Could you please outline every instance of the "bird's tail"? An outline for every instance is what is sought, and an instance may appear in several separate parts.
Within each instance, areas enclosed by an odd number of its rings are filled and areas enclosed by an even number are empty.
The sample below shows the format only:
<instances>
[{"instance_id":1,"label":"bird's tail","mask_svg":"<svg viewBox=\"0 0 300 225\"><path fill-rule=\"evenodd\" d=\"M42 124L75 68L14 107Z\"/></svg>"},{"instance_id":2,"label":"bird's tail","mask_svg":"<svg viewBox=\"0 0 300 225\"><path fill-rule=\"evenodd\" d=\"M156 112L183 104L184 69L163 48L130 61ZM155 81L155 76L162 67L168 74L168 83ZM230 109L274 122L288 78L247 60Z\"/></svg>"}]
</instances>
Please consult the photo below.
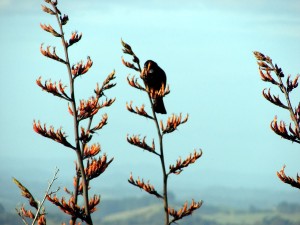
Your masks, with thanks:
<instances>
[{"instance_id":1,"label":"bird's tail","mask_svg":"<svg viewBox=\"0 0 300 225\"><path fill-rule=\"evenodd\" d=\"M154 99L153 98L154 111L157 113L165 114L167 113L164 105L163 99L162 97L158 97Z\"/></svg>"}]
</instances>

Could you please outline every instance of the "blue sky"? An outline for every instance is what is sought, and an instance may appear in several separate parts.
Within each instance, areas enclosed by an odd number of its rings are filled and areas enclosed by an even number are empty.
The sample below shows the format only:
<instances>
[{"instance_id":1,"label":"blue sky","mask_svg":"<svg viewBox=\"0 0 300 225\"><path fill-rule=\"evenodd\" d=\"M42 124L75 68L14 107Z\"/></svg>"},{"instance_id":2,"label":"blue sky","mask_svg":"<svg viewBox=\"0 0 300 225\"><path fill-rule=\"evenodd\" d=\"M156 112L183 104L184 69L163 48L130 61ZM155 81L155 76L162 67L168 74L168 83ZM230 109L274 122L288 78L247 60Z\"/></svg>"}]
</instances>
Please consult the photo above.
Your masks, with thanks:
<instances>
[{"instance_id":1,"label":"blue sky","mask_svg":"<svg viewBox=\"0 0 300 225\"><path fill-rule=\"evenodd\" d=\"M111 108L103 110L109 115L109 124L94 139L101 144L103 151L115 159L109 169L97 183L100 186L108 183L125 185L130 172L150 180L159 187L160 177L156 175L160 172L159 164L154 157L131 146L126 141L126 134L146 134L149 140L156 134L152 122L135 116L126 111L125 104L131 100L137 105L145 103L149 110L148 98L142 93L132 89L127 85L126 76L134 72L121 65L121 38L130 44L142 62L151 59L155 60L166 72L171 92L164 100L168 113L189 113L190 118L187 124L181 126L178 131L165 137L166 153L168 164L175 162L178 156L186 157L195 148L201 148L204 154L197 164L192 166L179 176L172 178L171 185L177 182L189 182L196 187L222 185L232 187L270 188L295 191L278 180L275 173L286 163L286 172L291 176L295 176L299 169L300 146L281 139L270 130L269 125L275 114L280 119L288 119L288 113L268 103L261 95L262 89L270 86L260 80L255 59L251 51L257 50L268 55L281 66L286 75L299 73L300 43L300 4L295 0L285 1L255 0L250 2L233 0L191 1L131 1L81 1L75 0L71 2L60 1L59 5L62 12L69 15L70 20L65 30L66 36L75 30L83 33L83 39L70 49L71 61L75 63L90 56L95 63L89 73L76 81L77 99L87 98L91 96L96 82L101 82L115 68L117 86L107 93L109 97L116 97L117 101ZM60 127L72 138L71 121L65 102L41 91L34 82L40 75L45 79L67 83L67 76L65 67L42 56L39 51L40 43L57 46L57 54L63 54L60 41L39 28L40 23L56 26L54 18L42 12L40 6L43 1L31 1L1 0L0 5L0 25L2 32L0 37L1 59L0 94L2 106L0 121L2 132L0 138L0 158L1 182L9 182L12 176L20 178L30 184L46 185L47 179L52 175L55 165L61 169L60 176L68 179L73 172L75 156L72 152L34 133L32 129L33 119ZM293 93L294 104L299 102L300 88ZM70 185L70 181L61 179L62 185ZM277 88L273 87L274 93L279 94ZM166 116L159 117L166 121Z\"/></svg>"}]
</instances>

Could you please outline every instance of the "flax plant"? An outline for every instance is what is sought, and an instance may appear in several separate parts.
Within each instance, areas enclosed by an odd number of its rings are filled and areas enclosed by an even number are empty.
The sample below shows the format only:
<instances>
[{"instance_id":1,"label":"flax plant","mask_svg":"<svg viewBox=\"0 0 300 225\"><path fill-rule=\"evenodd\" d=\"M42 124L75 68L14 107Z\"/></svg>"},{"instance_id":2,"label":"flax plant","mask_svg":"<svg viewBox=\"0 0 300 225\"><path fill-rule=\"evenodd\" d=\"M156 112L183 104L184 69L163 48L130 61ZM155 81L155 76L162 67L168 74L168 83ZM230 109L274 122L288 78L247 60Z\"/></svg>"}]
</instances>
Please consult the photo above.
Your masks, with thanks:
<instances>
[{"instance_id":1,"label":"flax plant","mask_svg":"<svg viewBox=\"0 0 300 225\"><path fill-rule=\"evenodd\" d=\"M291 94L294 89L298 87L299 74L293 79L291 79L291 75L287 76L285 83L283 80L285 76L281 68L277 64L273 64L273 62L271 58L259 52L255 51L254 56L256 57L259 68L259 73L262 80L271 84L278 87L282 94L284 100L281 100L279 94L278 96L271 94L270 87L267 92L265 88L262 93L264 98L273 104L288 111L291 120L287 129L285 121L278 121L276 115L270 124L271 130L284 139L288 140L294 143L300 144L300 101L297 106L293 106L291 99ZM300 189L300 176L297 174L296 180L286 175L284 170L285 168L285 164L277 174L277 175L281 181L288 184L292 186Z\"/></svg>"},{"instance_id":2,"label":"flax plant","mask_svg":"<svg viewBox=\"0 0 300 225\"><path fill-rule=\"evenodd\" d=\"M52 186L54 182L58 178L57 175L59 171L60 170L56 169L53 178L49 181L47 189L43 198L42 201L37 201L34 197L26 187L22 185L22 183L15 178L13 178L13 182L18 186L21 191L21 195L28 199L29 204L32 208L32 210L27 210L26 211L24 203L20 208L16 208L16 211L19 216L22 220L25 225L29 225L28 220L32 220L31 224L33 225L38 222L38 225L42 225L46 224L46 210L44 206L44 203L48 195L50 195L56 193L59 189L59 188L55 191L51 191Z\"/></svg>"},{"instance_id":3,"label":"flax plant","mask_svg":"<svg viewBox=\"0 0 300 225\"><path fill-rule=\"evenodd\" d=\"M133 57L132 62L125 61L122 57L122 63L127 67L140 73L140 77L143 81L143 85L139 83L138 78L128 76L127 80L130 86L139 90L147 94L151 107L151 111L149 114L144 105L137 107L132 106L132 100L130 103L126 103L126 107L128 111L139 116L144 117L153 121L157 132L158 141L158 145L152 140L151 144L146 142L146 137L141 138L140 135L127 135L127 140L130 144L135 146L150 153L160 161L162 172L162 177L163 191L157 191L154 186L149 181L145 183L144 179L134 179L132 173L127 181L131 184L145 191L149 194L153 195L162 200L164 209L164 224L169 225L176 222L184 217L191 215L195 210L201 207L202 201L197 202L193 200L189 205L186 201L181 208L177 210L169 206L168 197L168 178L172 175L178 175L182 172L184 168L196 162L202 155L202 150L196 151L196 150L183 160L179 158L174 165L169 165L169 168L166 167L165 156L165 151L163 143L163 138L164 136L173 132L182 124L186 123L188 119L188 114L184 118L180 113L179 115L171 114L165 123L157 118L157 114L154 109L154 104L153 96L159 96L161 99L171 92L168 85L162 87L157 93L153 93L153 90L147 89L146 79L142 72L139 59L135 54L130 46L122 40L121 41L123 48L123 52Z\"/></svg>"},{"instance_id":4,"label":"flax plant","mask_svg":"<svg viewBox=\"0 0 300 225\"><path fill-rule=\"evenodd\" d=\"M69 20L69 16L62 14L59 9L57 0L44 0L47 5L42 5L42 10L56 19L58 29L53 28L53 26L44 24L40 25L42 29L61 41L64 54L64 56L59 56L56 52L56 48L49 46L45 47L41 43L40 52L46 57L56 61L66 66L67 74L69 81L68 87L60 81L56 83L49 80L43 82L41 76L36 80L36 84L44 91L64 100L73 122L74 136L74 140L69 140L65 132L63 132L62 128L56 129L52 126L48 127L44 123L43 125L38 121L34 120L33 125L33 130L37 133L45 137L53 140L63 145L68 149L74 152L77 157L75 164L75 176L73 179L73 190L63 188L69 198L63 197L59 199L53 192L46 195L47 200L55 205L71 217L69 224L73 225L80 224L79 219L89 225L93 225L91 214L97 210L96 206L100 203L100 195L89 196L90 184L93 179L99 176L103 173L113 160L113 158L108 159L105 153L99 156L101 149L100 143L90 143L94 134L104 127L107 123L108 117L106 113L99 118L98 112L105 107L111 106L114 102L116 98L110 99L103 93L116 85L112 81L115 77L115 72L110 73L101 85L97 83L93 96L86 100L82 99L78 101L75 97L75 84L78 80L77 78L86 74L92 66L94 61L88 56L86 62L82 61L71 65L69 54L69 48L81 40L82 34L75 31L71 34L70 38L65 37L64 28ZM83 204L80 203L79 198L83 198ZM26 214L20 213L26 218ZM96 119L96 124L93 123ZM101 100L103 96L105 99Z\"/></svg>"}]
</instances>

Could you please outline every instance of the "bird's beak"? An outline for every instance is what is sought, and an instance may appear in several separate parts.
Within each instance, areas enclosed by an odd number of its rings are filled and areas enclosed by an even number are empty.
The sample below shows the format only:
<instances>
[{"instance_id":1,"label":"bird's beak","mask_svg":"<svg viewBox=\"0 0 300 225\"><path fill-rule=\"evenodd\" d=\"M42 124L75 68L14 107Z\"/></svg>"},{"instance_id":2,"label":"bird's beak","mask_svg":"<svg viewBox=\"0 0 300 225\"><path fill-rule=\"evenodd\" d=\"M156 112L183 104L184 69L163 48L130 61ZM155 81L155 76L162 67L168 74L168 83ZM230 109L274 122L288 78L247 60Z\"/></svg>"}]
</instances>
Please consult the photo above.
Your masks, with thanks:
<instances>
[{"instance_id":1,"label":"bird's beak","mask_svg":"<svg viewBox=\"0 0 300 225\"><path fill-rule=\"evenodd\" d=\"M150 62L149 61L147 69L147 74L150 69L152 63Z\"/></svg>"}]
</instances>

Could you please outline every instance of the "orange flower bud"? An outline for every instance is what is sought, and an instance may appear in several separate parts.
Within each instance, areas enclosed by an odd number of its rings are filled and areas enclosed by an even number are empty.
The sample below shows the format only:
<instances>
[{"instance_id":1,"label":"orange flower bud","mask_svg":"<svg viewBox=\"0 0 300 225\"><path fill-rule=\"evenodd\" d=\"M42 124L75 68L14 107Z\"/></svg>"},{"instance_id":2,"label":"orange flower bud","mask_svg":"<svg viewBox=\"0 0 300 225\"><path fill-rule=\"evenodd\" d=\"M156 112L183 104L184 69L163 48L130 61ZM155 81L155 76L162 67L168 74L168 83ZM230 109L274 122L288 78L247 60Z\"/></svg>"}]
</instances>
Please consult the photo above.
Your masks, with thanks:
<instances>
[{"instance_id":1,"label":"orange flower bud","mask_svg":"<svg viewBox=\"0 0 300 225\"><path fill-rule=\"evenodd\" d=\"M155 146L154 141L153 139L152 146L150 146L146 143L145 139L147 138L145 136L142 141L139 136L140 135L132 135L130 138L127 133L127 141L131 144L148 151L157 155L159 154L155 152Z\"/></svg>"},{"instance_id":2,"label":"orange flower bud","mask_svg":"<svg viewBox=\"0 0 300 225\"><path fill-rule=\"evenodd\" d=\"M77 77L84 74L90 69L93 64L93 62L90 57L87 57L87 61L85 65L84 66L83 61L80 62L75 65L72 66L71 71L74 77Z\"/></svg>"},{"instance_id":3,"label":"orange flower bud","mask_svg":"<svg viewBox=\"0 0 300 225\"><path fill-rule=\"evenodd\" d=\"M174 114L173 114L168 118L166 126L163 126L162 121L160 122L160 126L163 134L168 133L170 133L176 130L178 126L186 122L187 122L188 118L188 113L184 119L182 119L182 115L177 116Z\"/></svg>"},{"instance_id":4,"label":"orange flower bud","mask_svg":"<svg viewBox=\"0 0 300 225\"><path fill-rule=\"evenodd\" d=\"M149 180L147 184L146 183L145 184L143 178L141 181L139 178L136 180L133 179L132 174L130 174L130 178L128 180L129 183L133 185L142 189L150 194L152 194L156 196L158 198L162 198L162 196L155 190L154 186L149 183Z\"/></svg>"},{"instance_id":5,"label":"orange flower bud","mask_svg":"<svg viewBox=\"0 0 300 225\"><path fill-rule=\"evenodd\" d=\"M75 32L72 32L71 36L68 43L66 43L66 46L69 47L74 44L81 40L82 36L82 33L78 34L75 30Z\"/></svg>"},{"instance_id":6,"label":"orange flower bud","mask_svg":"<svg viewBox=\"0 0 300 225\"><path fill-rule=\"evenodd\" d=\"M60 34L54 30L54 28L50 25L40 24L40 27L47 32L48 32L55 36L56 37L61 37L61 34Z\"/></svg>"},{"instance_id":7,"label":"orange flower bud","mask_svg":"<svg viewBox=\"0 0 300 225\"><path fill-rule=\"evenodd\" d=\"M40 48L40 52L45 56L52 59L63 63L66 64L66 62L64 60L57 56L56 52L55 51L55 47L51 48L53 49L51 53L50 50L50 46L47 46L46 50L43 49L43 44L41 44Z\"/></svg>"},{"instance_id":8,"label":"orange flower bud","mask_svg":"<svg viewBox=\"0 0 300 225\"><path fill-rule=\"evenodd\" d=\"M138 83L137 78L134 77L136 76L132 76L130 79L129 76L127 76L127 80L130 86L131 86L140 90L146 91L144 87L143 87Z\"/></svg>"},{"instance_id":9,"label":"orange flower bud","mask_svg":"<svg viewBox=\"0 0 300 225\"><path fill-rule=\"evenodd\" d=\"M45 137L49 138L62 144L73 149L75 149L67 140L64 132L62 132L62 128L60 128L55 131L54 132L54 127L50 126L49 130L48 128L47 130L46 125L45 123L43 128L42 128L39 120L37 124L35 120L34 119L33 126L33 130L37 133Z\"/></svg>"},{"instance_id":10,"label":"orange flower bud","mask_svg":"<svg viewBox=\"0 0 300 225\"><path fill-rule=\"evenodd\" d=\"M84 159L87 158L96 156L101 150L100 144L98 143L96 144L94 144L90 146L86 145L85 144L84 151Z\"/></svg>"},{"instance_id":11,"label":"orange flower bud","mask_svg":"<svg viewBox=\"0 0 300 225\"><path fill-rule=\"evenodd\" d=\"M198 153L195 149L194 152L194 153L189 155L183 162L180 157L176 162L176 165L170 165L169 168L170 169L169 174L172 173L177 174L177 175L181 173L183 169L183 168L187 167L191 164L196 162L196 160L200 158L202 156L202 152L201 149Z\"/></svg>"},{"instance_id":12,"label":"orange flower bud","mask_svg":"<svg viewBox=\"0 0 300 225\"><path fill-rule=\"evenodd\" d=\"M297 173L296 180L288 176L287 177L284 171L285 167L285 164L279 172L277 172L277 174L278 178L283 182L291 185L292 186L297 188L300 189L300 177Z\"/></svg>"},{"instance_id":13,"label":"orange flower bud","mask_svg":"<svg viewBox=\"0 0 300 225\"><path fill-rule=\"evenodd\" d=\"M198 202L195 202L193 199L192 202L190 206L188 208L188 204L186 201L183 206L183 207L178 210L178 211L173 208L168 208L168 214L175 218L170 222L172 223L183 218L184 217L192 214L193 212L194 211L201 207L202 203L203 203L202 201Z\"/></svg>"}]
</instances>

